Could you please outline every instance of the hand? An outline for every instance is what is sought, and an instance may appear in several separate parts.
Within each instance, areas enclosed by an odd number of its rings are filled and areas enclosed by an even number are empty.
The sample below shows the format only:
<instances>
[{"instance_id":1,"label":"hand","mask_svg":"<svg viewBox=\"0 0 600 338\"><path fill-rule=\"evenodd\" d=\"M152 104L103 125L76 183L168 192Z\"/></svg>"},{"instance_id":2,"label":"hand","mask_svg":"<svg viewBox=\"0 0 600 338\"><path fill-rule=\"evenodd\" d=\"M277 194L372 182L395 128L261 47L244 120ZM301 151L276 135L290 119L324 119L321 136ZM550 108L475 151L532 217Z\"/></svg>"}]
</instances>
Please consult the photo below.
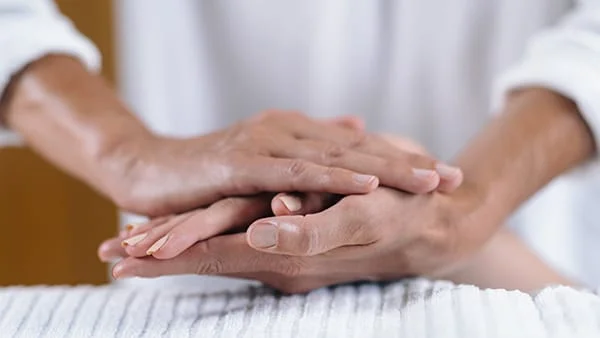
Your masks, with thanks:
<instances>
[{"instance_id":1,"label":"hand","mask_svg":"<svg viewBox=\"0 0 600 338\"><path fill-rule=\"evenodd\" d=\"M386 188L380 188L371 194L347 196L330 208L320 213L306 216L286 216L263 219L253 224L246 234L237 234L214 237L197 243L177 257L167 260L162 260L152 257L139 258L129 257L118 263L112 271L116 278L133 276L150 277L172 274L214 274L256 279L281 290L289 292L300 292L327 285L359 280L390 280L412 275L437 275L443 273L463 256L481 246L485 239L468 237L470 227L469 214L472 204L464 193L446 195L438 193L423 195L411 195ZM102 246L101 257L126 256L117 239L113 239ZM269 229L276 231L274 235L269 233Z\"/></svg>"},{"instance_id":2,"label":"hand","mask_svg":"<svg viewBox=\"0 0 600 338\"><path fill-rule=\"evenodd\" d=\"M157 218L142 224L128 224L127 231L121 235L121 245L124 249L126 255L134 257L142 257L150 255L160 259L168 259L176 256L195 243L224 233L239 232L244 232L253 221L273 214L270 207L272 195L265 194L256 196L227 198L219 201L206 208L199 209L173 216ZM101 260L104 254L100 254Z\"/></svg>"},{"instance_id":3,"label":"hand","mask_svg":"<svg viewBox=\"0 0 600 338\"><path fill-rule=\"evenodd\" d=\"M428 156L406 151L400 151L383 138L365 133L353 128L316 121L297 113L268 112L227 129L194 139L173 139L149 137L117 147L111 160L115 163L112 167L117 168L118 180L113 183L115 199L120 206L130 211L155 216L177 213L208 205L226 196L253 195L267 191L274 192L301 191L353 194L368 193L381 184L414 193L426 193L438 188L452 191L456 186L457 177L462 178L460 170L443 165Z\"/></svg>"}]
</instances>

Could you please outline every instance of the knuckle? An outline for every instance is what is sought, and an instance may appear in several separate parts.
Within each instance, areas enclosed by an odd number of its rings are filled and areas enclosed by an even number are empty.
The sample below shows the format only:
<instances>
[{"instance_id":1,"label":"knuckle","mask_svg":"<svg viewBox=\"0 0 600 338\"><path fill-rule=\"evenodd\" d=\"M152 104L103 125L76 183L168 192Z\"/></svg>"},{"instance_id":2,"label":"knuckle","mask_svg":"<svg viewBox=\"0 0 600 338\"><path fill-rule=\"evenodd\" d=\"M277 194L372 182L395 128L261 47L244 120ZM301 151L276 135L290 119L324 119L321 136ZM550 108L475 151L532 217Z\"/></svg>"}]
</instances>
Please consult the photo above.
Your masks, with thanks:
<instances>
[{"instance_id":1,"label":"knuckle","mask_svg":"<svg viewBox=\"0 0 600 338\"><path fill-rule=\"evenodd\" d=\"M194 272L199 275L210 274L218 274L224 272L224 266L222 260L218 257L210 252L211 248L210 247L209 241L205 241L198 243L197 254L196 253L197 261L196 266Z\"/></svg>"},{"instance_id":2,"label":"knuckle","mask_svg":"<svg viewBox=\"0 0 600 338\"><path fill-rule=\"evenodd\" d=\"M450 222L444 222L442 221L435 226L429 227L421 233L419 240L424 243L432 253L442 255L447 255L456 251L457 244L455 239L457 238L454 227L450 225Z\"/></svg>"},{"instance_id":3,"label":"knuckle","mask_svg":"<svg viewBox=\"0 0 600 338\"><path fill-rule=\"evenodd\" d=\"M311 225L312 224L308 222L309 216L304 216L300 225L300 234L298 244L298 254L309 256L313 256L319 253L320 249L320 243L319 232L316 227Z\"/></svg>"},{"instance_id":4,"label":"knuckle","mask_svg":"<svg viewBox=\"0 0 600 338\"><path fill-rule=\"evenodd\" d=\"M308 164L305 160L297 159L293 159L295 160L291 160L289 166L288 170L291 176L294 177L301 177L305 174L308 169Z\"/></svg>"},{"instance_id":5,"label":"knuckle","mask_svg":"<svg viewBox=\"0 0 600 338\"><path fill-rule=\"evenodd\" d=\"M405 159L408 164L414 166L426 169L430 169L435 167L435 160L428 156L421 154L410 152L406 153L405 154Z\"/></svg>"},{"instance_id":6,"label":"knuckle","mask_svg":"<svg viewBox=\"0 0 600 338\"><path fill-rule=\"evenodd\" d=\"M363 132L356 130L352 130L350 136L348 146L351 148L360 148L364 146L370 139L370 136L369 136Z\"/></svg>"},{"instance_id":7,"label":"knuckle","mask_svg":"<svg viewBox=\"0 0 600 338\"><path fill-rule=\"evenodd\" d=\"M206 275L206 274L210 275L222 273L223 269L223 265L221 261L217 259L214 259L207 261L197 264L196 268L195 273L199 275Z\"/></svg>"},{"instance_id":8,"label":"knuckle","mask_svg":"<svg viewBox=\"0 0 600 338\"><path fill-rule=\"evenodd\" d=\"M325 146L325 147L322 153L322 154L321 158L324 163L330 163L335 160L340 158L341 157L346 154L346 149L342 146L338 144L334 143L330 143Z\"/></svg>"},{"instance_id":9,"label":"knuckle","mask_svg":"<svg viewBox=\"0 0 600 338\"><path fill-rule=\"evenodd\" d=\"M347 235L349 240L353 244L370 244L380 239L379 234L376 228L378 225L378 221L381 217L380 213L373 208L365 207L364 201L354 196L349 196L344 199L342 205L346 208L343 212L345 216L344 223L344 231Z\"/></svg>"}]
</instances>

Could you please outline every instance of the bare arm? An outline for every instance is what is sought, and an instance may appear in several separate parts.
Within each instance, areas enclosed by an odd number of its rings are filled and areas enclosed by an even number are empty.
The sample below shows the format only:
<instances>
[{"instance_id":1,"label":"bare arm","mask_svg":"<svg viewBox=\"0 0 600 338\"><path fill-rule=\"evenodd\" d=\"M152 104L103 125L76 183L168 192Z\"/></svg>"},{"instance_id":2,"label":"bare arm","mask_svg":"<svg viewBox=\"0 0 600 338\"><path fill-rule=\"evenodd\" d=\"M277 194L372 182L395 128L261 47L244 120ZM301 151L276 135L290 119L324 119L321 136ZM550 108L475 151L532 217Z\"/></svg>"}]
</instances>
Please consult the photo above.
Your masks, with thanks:
<instances>
[{"instance_id":1,"label":"bare arm","mask_svg":"<svg viewBox=\"0 0 600 338\"><path fill-rule=\"evenodd\" d=\"M543 261L519 238L508 229L504 228L498 231L482 249L458 268L442 278L458 283L474 284L482 288L492 288L515 289L526 291L535 291L550 285L575 285L574 281L570 280L553 269Z\"/></svg>"},{"instance_id":2,"label":"bare arm","mask_svg":"<svg viewBox=\"0 0 600 338\"><path fill-rule=\"evenodd\" d=\"M9 126L21 134L29 145L56 165L89 184L129 211L155 216L181 212L206 205L231 195L251 195L265 191L310 191L346 194L367 193L376 188L379 182L416 193L424 193L435 189L454 190L462 177L446 177L435 172L436 161L430 157L398 152L385 141L370 137L359 131L311 119L299 113L267 112L221 131L188 139L176 139L152 134L127 109L114 92L101 78L90 73L76 60L66 56L57 55L44 57L32 63L13 78L0 103L0 114Z\"/></svg>"},{"instance_id":3,"label":"bare arm","mask_svg":"<svg viewBox=\"0 0 600 338\"><path fill-rule=\"evenodd\" d=\"M463 221L459 232L464 238L458 241L469 241L469 238L488 238L518 206L554 178L590 159L596 153L592 133L578 112L577 106L569 100L551 91L533 88L512 93L502 114L485 128L480 133L458 157L455 161L465 172L465 183L461 189L467 198L466 215L461 215Z\"/></svg>"},{"instance_id":4,"label":"bare arm","mask_svg":"<svg viewBox=\"0 0 600 338\"><path fill-rule=\"evenodd\" d=\"M114 196L115 182L109 172L117 170L114 163L104 162L104 157L112 148L128 138L141 137L149 134L144 127L122 104L101 77L89 73L79 61L66 56L47 56L30 65L14 78L1 101L0 115L8 126L19 133L30 146L53 163L69 173L83 180L108 196Z\"/></svg>"}]
</instances>

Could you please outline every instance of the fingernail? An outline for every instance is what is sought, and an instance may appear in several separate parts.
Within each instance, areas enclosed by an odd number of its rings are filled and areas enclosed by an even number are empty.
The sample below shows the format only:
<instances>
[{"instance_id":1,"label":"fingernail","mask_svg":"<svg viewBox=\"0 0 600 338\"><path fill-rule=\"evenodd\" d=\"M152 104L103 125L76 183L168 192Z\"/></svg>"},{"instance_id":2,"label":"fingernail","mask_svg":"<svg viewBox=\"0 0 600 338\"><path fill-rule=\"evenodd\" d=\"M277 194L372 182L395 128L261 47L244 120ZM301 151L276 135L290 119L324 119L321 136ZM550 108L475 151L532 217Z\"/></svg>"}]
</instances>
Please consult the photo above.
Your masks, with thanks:
<instances>
[{"instance_id":1,"label":"fingernail","mask_svg":"<svg viewBox=\"0 0 600 338\"><path fill-rule=\"evenodd\" d=\"M162 237L151 246L147 251L147 255L151 255L158 251L167 241L169 236L168 234Z\"/></svg>"},{"instance_id":2,"label":"fingernail","mask_svg":"<svg viewBox=\"0 0 600 338\"><path fill-rule=\"evenodd\" d=\"M255 247L260 248L267 248L275 246L277 243L277 225L270 223L258 223L251 228L249 236L250 243Z\"/></svg>"},{"instance_id":3,"label":"fingernail","mask_svg":"<svg viewBox=\"0 0 600 338\"><path fill-rule=\"evenodd\" d=\"M421 169L413 168L412 171L413 171L413 175L419 179L424 180L430 180L436 176L436 172L433 170L425 169Z\"/></svg>"},{"instance_id":4,"label":"fingernail","mask_svg":"<svg viewBox=\"0 0 600 338\"><path fill-rule=\"evenodd\" d=\"M456 177L460 174L461 170L460 168L447 165L442 163L438 163L436 166L436 170L440 177L447 179L451 179Z\"/></svg>"},{"instance_id":5,"label":"fingernail","mask_svg":"<svg viewBox=\"0 0 600 338\"><path fill-rule=\"evenodd\" d=\"M302 205L301 202L300 198L294 196L288 195L284 195L280 197L281 201L290 212L294 212L300 210Z\"/></svg>"},{"instance_id":6,"label":"fingernail","mask_svg":"<svg viewBox=\"0 0 600 338\"><path fill-rule=\"evenodd\" d=\"M124 247L128 246L133 246L135 245L144 239L147 235L147 233L142 233L144 234L141 234L134 236L122 241L121 244Z\"/></svg>"},{"instance_id":7,"label":"fingernail","mask_svg":"<svg viewBox=\"0 0 600 338\"><path fill-rule=\"evenodd\" d=\"M130 223L126 225L125 230L127 231L131 231L137 227L138 227L143 224L141 223Z\"/></svg>"},{"instance_id":8,"label":"fingernail","mask_svg":"<svg viewBox=\"0 0 600 338\"><path fill-rule=\"evenodd\" d=\"M355 181L356 182L361 185L372 185L377 179L377 177L376 176L361 174L354 174L353 177Z\"/></svg>"}]
</instances>

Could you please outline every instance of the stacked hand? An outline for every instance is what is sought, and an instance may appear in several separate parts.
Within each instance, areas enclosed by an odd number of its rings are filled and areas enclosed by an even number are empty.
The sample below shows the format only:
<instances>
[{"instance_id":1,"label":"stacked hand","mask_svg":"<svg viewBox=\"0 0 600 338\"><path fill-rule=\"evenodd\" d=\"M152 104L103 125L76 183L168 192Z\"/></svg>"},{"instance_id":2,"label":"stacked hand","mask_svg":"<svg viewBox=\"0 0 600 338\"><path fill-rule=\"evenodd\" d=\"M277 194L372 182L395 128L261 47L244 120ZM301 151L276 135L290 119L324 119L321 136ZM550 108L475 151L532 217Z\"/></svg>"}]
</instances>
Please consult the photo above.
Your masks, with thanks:
<instances>
[{"instance_id":1,"label":"stacked hand","mask_svg":"<svg viewBox=\"0 0 600 338\"><path fill-rule=\"evenodd\" d=\"M316 121L298 113L268 112L224 130L192 139L171 139L149 135L142 137L131 137L132 142L124 142L114 149L105 166L116 172L109 188L111 197L125 210L151 216L159 216L183 212L205 206L230 196L248 196L266 192L324 192L340 194L364 194L372 191L380 184L414 193L426 193L434 190L449 191L456 187L460 179L456 174L457 170L440 164L429 156L398 150L383 138L364 133L356 119L348 118L327 123Z\"/></svg>"},{"instance_id":2,"label":"stacked hand","mask_svg":"<svg viewBox=\"0 0 600 338\"><path fill-rule=\"evenodd\" d=\"M446 195L436 193L417 196L384 187L365 195L351 195L343 197L324 193L280 194L273 198L272 194L225 198L205 208L169 217L157 218L145 224L131 228L120 237L105 242L100 249L100 258L107 260L117 257L126 257L114 268L114 275L118 278L133 276L149 277L170 274L216 274L254 279L288 292L303 291L326 285L350 281L369 279L379 280L397 278L412 274L431 273L454 259L460 254L454 247L452 220L456 215L457 204ZM424 150L412 143L402 140L377 137L399 155L424 156ZM455 189L462 179L460 170L449 168L442 174L447 178L441 188L447 191ZM271 212L279 217L266 218ZM250 223L247 233L242 233ZM237 231L242 232L222 235Z\"/></svg>"}]
</instances>

